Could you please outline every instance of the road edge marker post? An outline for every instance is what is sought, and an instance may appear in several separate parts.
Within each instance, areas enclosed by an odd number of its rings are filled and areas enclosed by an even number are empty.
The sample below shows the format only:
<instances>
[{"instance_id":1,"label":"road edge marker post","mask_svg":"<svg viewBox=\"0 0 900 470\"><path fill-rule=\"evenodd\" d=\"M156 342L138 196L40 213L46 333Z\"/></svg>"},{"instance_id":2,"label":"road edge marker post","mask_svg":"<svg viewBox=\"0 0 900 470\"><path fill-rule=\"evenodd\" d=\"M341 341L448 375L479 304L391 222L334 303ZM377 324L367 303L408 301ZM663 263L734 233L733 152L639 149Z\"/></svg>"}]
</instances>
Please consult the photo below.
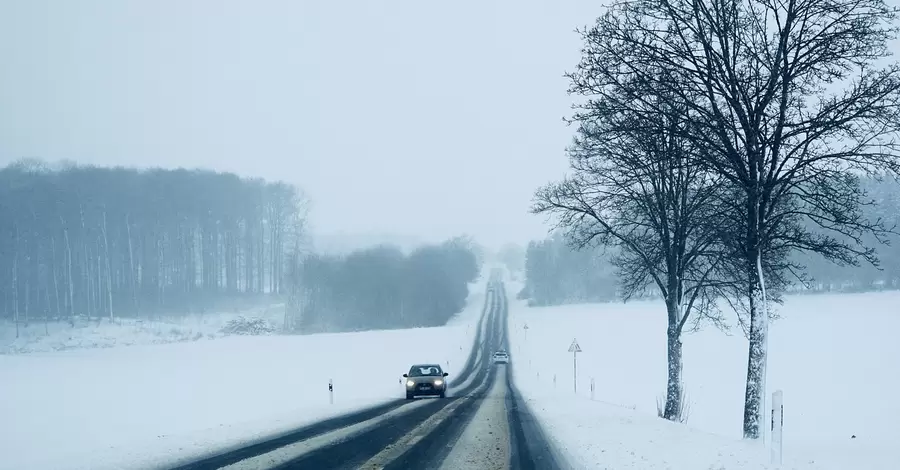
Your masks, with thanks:
<instances>
[{"instance_id":1,"label":"road edge marker post","mask_svg":"<svg viewBox=\"0 0 900 470\"><path fill-rule=\"evenodd\" d=\"M771 427L771 460L773 465L782 465L783 461L783 390L776 390L772 396Z\"/></svg>"}]
</instances>

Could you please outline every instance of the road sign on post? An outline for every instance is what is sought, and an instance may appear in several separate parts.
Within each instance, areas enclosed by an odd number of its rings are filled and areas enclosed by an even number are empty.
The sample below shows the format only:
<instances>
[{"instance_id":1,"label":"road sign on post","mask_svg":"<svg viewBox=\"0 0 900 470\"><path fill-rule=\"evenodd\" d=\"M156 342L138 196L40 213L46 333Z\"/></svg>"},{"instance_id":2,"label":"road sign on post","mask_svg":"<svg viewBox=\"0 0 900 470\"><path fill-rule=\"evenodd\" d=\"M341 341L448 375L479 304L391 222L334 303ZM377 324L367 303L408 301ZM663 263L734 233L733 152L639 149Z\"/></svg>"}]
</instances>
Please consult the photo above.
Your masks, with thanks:
<instances>
[{"instance_id":1,"label":"road sign on post","mask_svg":"<svg viewBox=\"0 0 900 470\"><path fill-rule=\"evenodd\" d=\"M778 465L782 465L783 435L783 392L777 389L772 396L772 404L771 455L772 463Z\"/></svg>"},{"instance_id":2,"label":"road sign on post","mask_svg":"<svg viewBox=\"0 0 900 470\"><path fill-rule=\"evenodd\" d=\"M577 343L577 339L573 339L573 341L569 347L568 352L573 352L573 389L577 394L577 353L582 351L579 344Z\"/></svg>"}]
</instances>

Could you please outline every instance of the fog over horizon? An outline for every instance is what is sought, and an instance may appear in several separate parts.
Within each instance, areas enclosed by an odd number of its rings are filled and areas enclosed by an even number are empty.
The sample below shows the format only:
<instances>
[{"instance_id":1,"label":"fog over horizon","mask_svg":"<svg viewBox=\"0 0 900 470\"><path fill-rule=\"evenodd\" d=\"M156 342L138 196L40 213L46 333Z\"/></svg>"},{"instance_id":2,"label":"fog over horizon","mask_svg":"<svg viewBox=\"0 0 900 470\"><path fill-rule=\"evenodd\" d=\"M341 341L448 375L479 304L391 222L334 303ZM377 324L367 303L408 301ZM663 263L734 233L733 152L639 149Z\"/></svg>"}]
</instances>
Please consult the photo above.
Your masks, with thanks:
<instances>
[{"instance_id":1,"label":"fog over horizon","mask_svg":"<svg viewBox=\"0 0 900 470\"><path fill-rule=\"evenodd\" d=\"M545 237L544 219L527 213L534 189L566 172L564 150L573 132L562 121L571 103L563 73L576 65L581 43L573 29L592 23L603 6L582 0L551 6L535 1L452 4L331 2L119 2L88 0L76 2L44 1L0 2L0 58L11 73L0 75L0 166L24 158L107 166L204 168L294 183L310 197L312 233L344 239L370 233L375 241L394 238L433 241L467 233L488 247Z\"/></svg>"}]
</instances>

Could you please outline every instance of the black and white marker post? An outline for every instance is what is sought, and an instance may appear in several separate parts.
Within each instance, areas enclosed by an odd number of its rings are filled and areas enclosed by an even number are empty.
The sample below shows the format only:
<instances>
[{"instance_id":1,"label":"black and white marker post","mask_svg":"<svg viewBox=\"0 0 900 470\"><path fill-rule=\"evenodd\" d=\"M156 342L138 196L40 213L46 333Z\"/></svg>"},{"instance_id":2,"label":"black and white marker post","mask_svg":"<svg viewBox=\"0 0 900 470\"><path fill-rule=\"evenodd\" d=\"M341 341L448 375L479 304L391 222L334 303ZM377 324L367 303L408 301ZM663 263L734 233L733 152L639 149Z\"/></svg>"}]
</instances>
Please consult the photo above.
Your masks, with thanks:
<instances>
[{"instance_id":1,"label":"black and white marker post","mask_svg":"<svg viewBox=\"0 0 900 470\"><path fill-rule=\"evenodd\" d=\"M329 391L329 398L330 404L333 404L333 380L331 379L329 379L328 389Z\"/></svg>"},{"instance_id":2,"label":"black and white marker post","mask_svg":"<svg viewBox=\"0 0 900 470\"><path fill-rule=\"evenodd\" d=\"M771 415L772 419L771 440L771 456L772 464L781 466L783 458L782 454L783 446L783 392L777 389L772 396L772 408Z\"/></svg>"}]
</instances>

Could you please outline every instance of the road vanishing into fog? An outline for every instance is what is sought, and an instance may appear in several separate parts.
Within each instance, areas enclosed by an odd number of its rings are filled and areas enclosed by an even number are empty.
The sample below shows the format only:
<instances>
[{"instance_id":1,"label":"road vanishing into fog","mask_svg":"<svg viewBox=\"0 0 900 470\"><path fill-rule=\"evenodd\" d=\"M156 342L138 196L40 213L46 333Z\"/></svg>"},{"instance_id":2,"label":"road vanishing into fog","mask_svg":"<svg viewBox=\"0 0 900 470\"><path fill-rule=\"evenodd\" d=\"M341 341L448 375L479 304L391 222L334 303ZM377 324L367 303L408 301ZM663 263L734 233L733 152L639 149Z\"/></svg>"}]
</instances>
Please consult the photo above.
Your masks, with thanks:
<instances>
[{"instance_id":1,"label":"road vanishing into fog","mask_svg":"<svg viewBox=\"0 0 900 470\"><path fill-rule=\"evenodd\" d=\"M492 352L502 348L508 350L506 330L508 312L505 288L494 272L489 283L479 329L470 356L460 375L451 381L447 399L422 398L409 401L401 398L383 405L319 422L270 439L255 442L176 467L177 470L348 469L549 469L561 468L540 427L525 406L512 382L510 366L492 363Z\"/></svg>"}]
</instances>

